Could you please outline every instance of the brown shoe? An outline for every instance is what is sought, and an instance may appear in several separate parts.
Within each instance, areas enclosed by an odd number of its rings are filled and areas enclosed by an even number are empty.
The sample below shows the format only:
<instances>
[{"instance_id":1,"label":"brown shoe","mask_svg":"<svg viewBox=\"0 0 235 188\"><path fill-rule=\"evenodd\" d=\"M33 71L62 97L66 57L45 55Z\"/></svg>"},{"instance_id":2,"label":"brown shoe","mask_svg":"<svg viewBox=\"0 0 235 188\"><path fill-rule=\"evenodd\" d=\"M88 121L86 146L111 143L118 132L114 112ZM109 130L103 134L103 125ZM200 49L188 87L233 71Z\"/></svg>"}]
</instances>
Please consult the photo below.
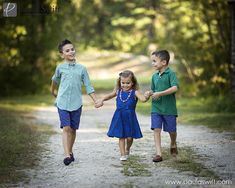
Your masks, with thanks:
<instances>
[{"instance_id":1,"label":"brown shoe","mask_svg":"<svg viewBox=\"0 0 235 188\"><path fill-rule=\"evenodd\" d=\"M178 153L177 146L174 148L170 148L170 151L171 155L176 156Z\"/></svg>"},{"instance_id":2,"label":"brown shoe","mask_svg":"<svg viewBox=\"0 0 235 188\"><path fill-rule=\"evenodd\" d=\"M156 155L153 159L153 162L161 162L163 160L161 156L160 155Z\"/></svg>"}]
</instances>

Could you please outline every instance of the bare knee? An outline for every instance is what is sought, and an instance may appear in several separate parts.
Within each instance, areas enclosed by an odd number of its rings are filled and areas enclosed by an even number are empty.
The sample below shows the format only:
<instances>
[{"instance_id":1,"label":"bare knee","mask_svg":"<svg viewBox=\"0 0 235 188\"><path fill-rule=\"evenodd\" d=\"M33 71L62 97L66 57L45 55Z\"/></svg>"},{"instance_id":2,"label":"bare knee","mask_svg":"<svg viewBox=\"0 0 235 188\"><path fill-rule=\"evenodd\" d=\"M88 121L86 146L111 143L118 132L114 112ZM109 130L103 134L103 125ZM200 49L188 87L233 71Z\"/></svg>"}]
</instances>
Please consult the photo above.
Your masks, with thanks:
<instances>
[{"instance_id":1,"label":"bare knee","mask_svg":"<svg viewBox=\"0 0 235 188\"><path fill-rule=\"evenodd\" d=\"M72 129L70 126L67 126L63 127L63 132L68 133L72 133L73 130Z\"/></svg>"},{"instance_id":2,"label":"bare knee","mask_svg":"<svg viewBox=\"0 0 235 188\"><path fill-rule=\"evenodd\" d=\"M160 135L161 134L161 130L163 129L155 128L154 131L154 133Z\"/></svg>"},{"instance_id":3,"label":"bare knee","mask_svg":"<svg viewBox=\"0 0 235 188\"><path fill-rule=\"evenodd\" d=\"M176 136L178 134L175 132L169 132L169 135L172 136Z\"/></svg>"}]
</instances>

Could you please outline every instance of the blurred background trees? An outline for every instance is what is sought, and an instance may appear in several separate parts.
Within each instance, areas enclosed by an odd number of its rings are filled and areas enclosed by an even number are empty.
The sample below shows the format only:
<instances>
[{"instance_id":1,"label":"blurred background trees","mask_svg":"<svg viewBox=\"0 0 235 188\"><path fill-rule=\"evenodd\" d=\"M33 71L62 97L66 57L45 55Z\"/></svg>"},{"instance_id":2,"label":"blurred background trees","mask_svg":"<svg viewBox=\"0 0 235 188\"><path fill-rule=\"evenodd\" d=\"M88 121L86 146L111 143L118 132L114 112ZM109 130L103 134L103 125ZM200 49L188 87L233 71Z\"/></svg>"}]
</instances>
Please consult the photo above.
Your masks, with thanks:
<instances>
[{"instance_id":1,"label":"blurred background trees","mask_svg":"<svg viewBox=\"0 0 235 188\"><path fill-rule=\"evenodd\" d=\"M10 1L17 3L18 9L18 13L17 17L0 17L0 74L1 96L34 93L39 92L46 89L50 83L50 79L55 67L55 63L58 59L57 48L58 42L66 38L74 42L81 52L89 48L95 48L98 50L112 50L144 55L149 56L149 52L154 49L168 49L174 56L175 67L177 70L181 85L181 94L190 96L197 95L222 95L229 94L231 90L230 85L230 68L231 64L230 55L230 28L229 24L230 16L227 1L221 0L199 0L195 1L181 0L135 0L131 1L119 0L27 0L23 1ZM2 2L0 8L3 9Z\"/></svg>"}]
</instances>

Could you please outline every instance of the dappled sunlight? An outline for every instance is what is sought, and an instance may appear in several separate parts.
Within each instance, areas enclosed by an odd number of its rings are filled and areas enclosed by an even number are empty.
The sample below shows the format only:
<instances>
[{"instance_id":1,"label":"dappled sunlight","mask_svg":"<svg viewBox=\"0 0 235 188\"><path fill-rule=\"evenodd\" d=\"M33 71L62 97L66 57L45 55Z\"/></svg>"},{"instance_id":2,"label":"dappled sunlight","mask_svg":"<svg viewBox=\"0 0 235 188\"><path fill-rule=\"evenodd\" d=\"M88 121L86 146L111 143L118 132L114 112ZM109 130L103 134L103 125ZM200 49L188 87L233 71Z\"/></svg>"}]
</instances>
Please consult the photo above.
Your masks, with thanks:
<instances>
[{"instance_id":1,"label":"dappled sunlight","mask_svg":"<svg viewBox=\"0 0 235 188\"><path fill-rule=\"evenodd\" d=\"M77 132L82 133L104 133L105 131L100 130L102 129L92 128L90 128L86 129L82 128L78 130L77 131Z\"/></svg>"},{"instance_id":2,"label":"dappled sunlight","mask_svg":"<svg viewBox=\"0 0 235 188\"><path fill-rule=\"evenodd\" d=\"M148 56L140 55L134 55L129 53L117 52L111 52L104 51L106 52L101 52L95 51L97 52L81 54L80 60L79 62L87 67L91 79L116 79L119 73L124 70L130 70L139 75L136 75L137 77L142 76L146 76L151 77L153 70L151 64L151 62Z\"/></svg>"}]
</instances>

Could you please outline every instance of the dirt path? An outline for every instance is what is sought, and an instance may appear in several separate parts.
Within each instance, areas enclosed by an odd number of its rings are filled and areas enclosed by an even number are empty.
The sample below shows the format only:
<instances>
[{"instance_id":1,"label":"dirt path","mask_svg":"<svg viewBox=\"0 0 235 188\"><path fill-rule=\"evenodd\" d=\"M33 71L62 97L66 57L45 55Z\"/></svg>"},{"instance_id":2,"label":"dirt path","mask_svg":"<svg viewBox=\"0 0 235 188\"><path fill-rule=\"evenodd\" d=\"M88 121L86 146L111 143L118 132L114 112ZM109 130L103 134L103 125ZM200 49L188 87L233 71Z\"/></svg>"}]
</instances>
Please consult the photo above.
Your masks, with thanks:
<instances>
[{"instance_id":1,"label":"dirt path","mask_svg":"<svg viewBox=\"0 0 235 188\"><path fill-rule=\"evenodd\" d=\"M138 156L138 161L144 166L150 176L126 176L121 172L124 168L124 164L119 161L119 152L117 143L117 139L113 139L105 136L115 108L113 101L106 103L104 107L97 109L93 108L85 98L85 104L81 120L80 128L77 132L77 138L74 148L75 162L68 166L63 165L63 152L61 140L61 131L58 127L59 124L57 112L55 107L41 108L34 114L39 122L52 125L57 133L51 136L48 143L43 144L46 149L41 155L41 160L38 167L27 172L31 178L30 183L20 186L27 187L95 187L167 187L166 180L176 180L186 182L194 181L195 177L184 172L178 172L177 170L159 165L153 164L151 160L154 153L153 137L152 132L149 128L150 120L148 116L137 115L140 122L144 137L135 141L130 155ZM235 158L234 153L235 143L230 140L230 135L227 133L220 134L203 127L187 126L178 125L178 144L180 147L189 146L201 156L203 160L199 160L207 167L213 170L219 175L221 179L234 181L235 164ZM167 134L163 132L163 147L168 147L169 143L169 139ZM205 179L201 177L196 177L201 180ZM175 185L170 185L173 187L180 187Z\"/></svg>"}]
</instances>

